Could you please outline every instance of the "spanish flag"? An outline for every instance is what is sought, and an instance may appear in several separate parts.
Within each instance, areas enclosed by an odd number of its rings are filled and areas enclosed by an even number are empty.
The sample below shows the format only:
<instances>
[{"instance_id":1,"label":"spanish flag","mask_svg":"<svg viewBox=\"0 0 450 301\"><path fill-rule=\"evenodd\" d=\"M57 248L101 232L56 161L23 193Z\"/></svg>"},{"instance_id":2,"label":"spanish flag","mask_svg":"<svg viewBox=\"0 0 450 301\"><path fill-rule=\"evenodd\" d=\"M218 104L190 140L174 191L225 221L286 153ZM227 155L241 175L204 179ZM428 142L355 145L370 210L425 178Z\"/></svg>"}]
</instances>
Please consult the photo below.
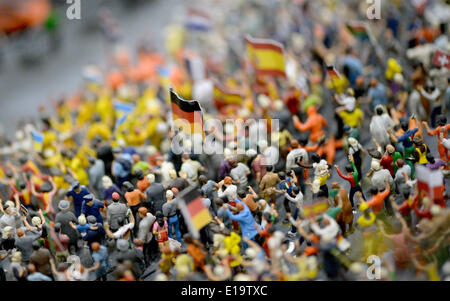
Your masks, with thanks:
<instances>
[{"instance_id":1,"label":"spanish flag","mask_svg":"<svg viewBox=\"0 0 450 301\"><path fill-rule=\"evenodd\" d=\"M179 207L184 218L184 220L191 234L195 239L199 239L199 230L200 230L211 222L212 218L210 214L208 209L203 203L201 195L199 190L195 187L189 187L180 192L177 197L179 201Z\"/></svg>"},{"instance_id":2,"label":"spanish flag","mask_svg":"<svg viewBox=\"0 0 450 301\"><path fill-rule=\"evenodd\" d=\"M327 66L327 70L330 77L333 81L338 79L341 80L342 78L341 76L334 66Z\"/></svg>"},{"instance_id":3,"label":"spanish flag","mask_svg":"<svg viewBox=\"0 0 450 301\"><path fill-rule=\"evenodd\" d=\"M240 93L236 92L232 92L228 90L228 89L216 82L214 84L214 101L218 104L226 105L233 104L241 106L244 98L244 95Z\"/></svg>"},{"instance_id":4,"label":"spanish flag","mask_svg":"<svg viewBox=\"0 0 450 301\"><path fill-rule=\"evenodd\" d=\"M285 70L285 62L283 50L283 46L279 43L275 41L266 39L255 39L249 36L245 37L247 53L250 61L255 71L258 76L264 76L266 75L278 77L286 77Z\"/></svg>"},{"instance_id":5,"label":"spanish flag","mask_svg":"<svg viewBox=\"0 0 450 301\"><path fill-rule=\"evenodd\" d=\"M198 101L193 100L191 101L184 100L171 89L170 90L170 95L172 112L173 122L175 126L182 130L186 133L191 135L196 134L200 134L204 137L203 124L203 116L201 107Z\"/></svg>"},{"instance_id":6,"label":"spanish flag","mask_svg":"<svg viewBox=\"0 0 450 301\"><path fill-rule=\"evenodd\" d=\"M308 205L304 206L303 210L303 214L304 218L307 218L314 217L327 211L329 207L328 201L318 201L311 205Z\"/></svg>"}]
</instances>

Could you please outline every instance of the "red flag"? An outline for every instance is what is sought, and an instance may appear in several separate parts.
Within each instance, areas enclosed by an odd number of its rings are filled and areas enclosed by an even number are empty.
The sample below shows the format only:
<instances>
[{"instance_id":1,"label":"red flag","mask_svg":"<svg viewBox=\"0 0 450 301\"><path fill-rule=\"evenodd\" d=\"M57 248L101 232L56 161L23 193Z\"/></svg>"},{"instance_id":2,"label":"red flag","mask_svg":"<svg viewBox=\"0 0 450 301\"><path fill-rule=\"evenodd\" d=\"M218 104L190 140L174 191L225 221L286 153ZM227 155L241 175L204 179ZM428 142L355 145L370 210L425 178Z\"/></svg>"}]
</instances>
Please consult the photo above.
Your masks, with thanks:
<instances>
[{"instance_id":1,"label":"red flag","mask_svg":"<svg viewBox=\"0 0 450 301\"><path fill-rule=\"evenodd\" d=\"M444 52L438 49L435 54L433 59L433 63L434 65L442 68L443 67L450 69L450 54Z\"/></svg>"},{"instance_id":2,"label":"red flag","mask_svg":"<svg viewBox=\"0 0 450 301\"><path fill-rule=\"evenodd\" d=\"M425 166L418 165L417 164L415 168L416 172L416 176L418 183L417 183L419 191L424 192L432 201L437 200L443 200L443 194L444 190L443 173L439 170L431 170Z\"/></svg>"}]
</instances>

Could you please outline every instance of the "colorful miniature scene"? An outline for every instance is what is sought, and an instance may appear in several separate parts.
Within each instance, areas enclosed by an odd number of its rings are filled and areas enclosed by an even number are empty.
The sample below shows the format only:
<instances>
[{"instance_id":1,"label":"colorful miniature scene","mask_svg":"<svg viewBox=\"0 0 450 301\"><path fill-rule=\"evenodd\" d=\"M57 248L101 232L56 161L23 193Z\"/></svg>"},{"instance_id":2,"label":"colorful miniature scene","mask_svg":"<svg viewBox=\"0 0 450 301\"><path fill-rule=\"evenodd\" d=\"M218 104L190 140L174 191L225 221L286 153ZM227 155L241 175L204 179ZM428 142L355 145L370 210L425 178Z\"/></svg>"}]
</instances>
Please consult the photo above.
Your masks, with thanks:
<instances>
[{"instance_id":1,"label":"colorful miniature scene","mask_svg":"<svg viewBox=\"0 0 450 301\"><path fill-rule=\"evenodd\" d=\"M108 0L0 0L0 281L260 281L450 281L450 137L450 1L439 0ZM187 286L178 295L201 295L195 287ZM254 287L257 293L268 294L262 287Z\"/></svg>"}]
</instances>

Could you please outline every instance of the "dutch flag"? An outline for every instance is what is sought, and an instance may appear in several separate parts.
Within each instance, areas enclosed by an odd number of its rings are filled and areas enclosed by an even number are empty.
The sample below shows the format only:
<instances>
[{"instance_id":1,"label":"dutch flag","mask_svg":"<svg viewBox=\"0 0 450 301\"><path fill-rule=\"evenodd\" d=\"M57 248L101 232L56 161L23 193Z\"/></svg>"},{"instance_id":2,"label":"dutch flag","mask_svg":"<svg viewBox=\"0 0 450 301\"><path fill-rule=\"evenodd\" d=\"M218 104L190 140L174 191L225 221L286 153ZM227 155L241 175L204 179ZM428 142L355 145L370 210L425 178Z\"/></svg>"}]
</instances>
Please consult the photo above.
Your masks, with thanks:
<instances>
[{"instance_id":1,"label":"dutch flag","mask_svg":"<svg viewBox=\"0 0 450 301\"><path fill-rule=\"evenodd\" d=\"M206 31L211 30L212 26L212 23L209 16L203 12L195 9L189 9L188 12L188 16L186 24L186 28L190 30Z\"/></svg>"}]
</instances>

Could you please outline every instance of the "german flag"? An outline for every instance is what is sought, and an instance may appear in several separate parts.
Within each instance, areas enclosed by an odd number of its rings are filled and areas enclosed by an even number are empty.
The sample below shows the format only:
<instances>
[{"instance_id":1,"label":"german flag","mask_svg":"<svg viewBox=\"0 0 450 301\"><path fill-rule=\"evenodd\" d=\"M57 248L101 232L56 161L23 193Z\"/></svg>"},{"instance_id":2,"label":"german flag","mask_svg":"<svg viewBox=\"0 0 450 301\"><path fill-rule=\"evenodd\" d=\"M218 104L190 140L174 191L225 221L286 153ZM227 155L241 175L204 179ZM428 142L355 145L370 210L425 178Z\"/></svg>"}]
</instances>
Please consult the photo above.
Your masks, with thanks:
<instances>
[{"instance_id":1,"label":"german flag","mask_svg":"<svg viewBox=\"0 0 450 301\"><path fill-rule=\"evenodd\" d=\"M275 41L266 39L255 39L249 36L245 37L247 53L250 61L255 71L258 76L265 76L265 75L277 77L286 77L285 70L285 62L283 50L283 46L279 43Z\"/></svg>"},{"instance_id":2,"label":"german flag","mask_svg":"<svg viewBox=\"0 0 450 301\"><path fill-rule=\"evenodd\" d=\"M179 201L179 206L185 222L191 234L195 239L199 239L199 230L200 230L211 222L212 218L208 210L203 203L200 191L195 187L189 187L180 192L177 197Z\"/></svg>"},{"instance_id":3,"label":"german flag","mask_svg":"<svg viewBox=\"0 0 450 301\"><path fill-rule=\"evenodd\" d=\"M214 101L217 103L225 105L233 104L238 105L242 105L242 104L244 97L245 96L240 93L236 92L232 92L227 89L223 86L221 85L217 82L215 82L214 85Z\"/></svg>"},{"instance_id":4,"label":"german flag","mask_svg":"<svg viewBox=\"0 0 450 301\"><path fill-rule=\"evenodd\" d=\"M200 134L204 137L203 124L203 119L202 110L199 102L193 100L191 101L187 101L183 99L179 96L170 88L170 94L173 122L175 126L182 130L186 133L191 135L196 134Z\"/></svg>"},{"instance_id":5,"label":"german flag","mask_svg":"<svg viewBox=\"0 0 450 301\"><path fill-rule=\"evenodd\" d=\"M369 32L367 28L366 23L357 21L352 21L354 22L348 22L346 25L346 27L351 34L356 37L362 40L366 40L369 39Z\"/></svg>"},{"instance_id":6,"label":"german flag","mask_svg":"<svg viewBox=\"0 0 450 301\"><path fill-rule=\"evenodd\" d=\"M335 80L342 79L341 76L334 66L327 66L327 70L329 75L333 81Z\"/></svg>"}]
</instances>

